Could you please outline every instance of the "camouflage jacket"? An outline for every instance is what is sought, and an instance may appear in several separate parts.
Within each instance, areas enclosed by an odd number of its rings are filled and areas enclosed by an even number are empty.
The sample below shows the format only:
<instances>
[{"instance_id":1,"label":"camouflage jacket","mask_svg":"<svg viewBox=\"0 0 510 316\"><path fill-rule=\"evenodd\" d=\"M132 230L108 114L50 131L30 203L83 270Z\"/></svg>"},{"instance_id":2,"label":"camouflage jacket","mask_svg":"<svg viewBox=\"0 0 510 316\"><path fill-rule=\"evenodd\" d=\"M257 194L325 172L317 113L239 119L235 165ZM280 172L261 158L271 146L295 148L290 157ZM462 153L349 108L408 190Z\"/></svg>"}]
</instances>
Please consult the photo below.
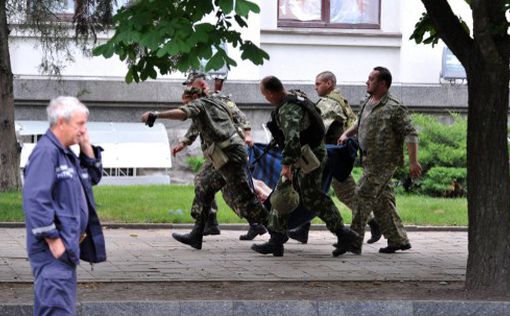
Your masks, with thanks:
<instances>
[{"instance_id":1,"label":"camouflage jacket","mask_svg":"<svg viewBox=\"0 0 510 316\"><path fill-rule=\"evenodd\" d=\"M301 156L300 132L307 129L311 124L309 115L300 105L289 102L281 104L277 107L278 115L276 123L283 133L285 141L284 147L282 151L282 165L291 165L297 162ZM320 145L312 149L318 157L322 157L325 150L325 146L322 142Z\"/></svg>"},{"instance_id":2,"label":"camouflage jacket","mask_svg":"<svg viewBox=\"0 0 510 316\"><path fill-rule=\"evenodd\" d=\"M395 168L403 163L403 142L414 143L418 142L418 137L415 129L412 124L406 108L400 102L390 94L386 94L379 103L374 105L370 113L364 114L369 98L364 101L358 116L358 138L362 151L363 159L363 163L369 166L380 166L385 168Z\"/></svg>"},{"instance_id":3,"label":"camouflage jacket","mask_svg":"<svg viewBox=\"0 0 510 316\"><path fill-rule=\"evenodd\" d=\"M232 114L232 118L234 123L236 127L239 131L251 130L251 126L245 115L237 106L231 99L225 96L215 93L211 97L223 102L228 106ZM183 137L178 140L187 145L191 145L196 139L200 133L198 129L193 122L188 129Z\"/></svg>"},{"instance_id":4,"label":"camouflage jacket","mask_svg":"<svg viewBox=\"0 0 510 316\"><path fill-rule=\"evenodd\" d=\"M338 139L343 133L346 130L356 122L356 116L352 110L347 100L343 97L338 89L336 89L326 96L319 99L316 106L320 109L326 130L325 142L329 144L336 144Z\"/></svg>"},{"instance_id":5,"label":"camouflage jacket","mask_svg":"<svg viewBox=\"0 0 510 316\"><path fill-rule=\"evenodd\" d=\"M243 163L246 161L246 152L244 148L244 143L240 137L232 138L232 136L238 134L238 130L232 121L231 114L226 108L217 104L213 98L204 97L178 108L186 113L187 118L191 118L193 120L191 129L198 133L201 137L201 146L203 151L213 143L219 143L233 138L233 144L223 150L228 155L230 159Z\"/></svg>"}]
</instances>

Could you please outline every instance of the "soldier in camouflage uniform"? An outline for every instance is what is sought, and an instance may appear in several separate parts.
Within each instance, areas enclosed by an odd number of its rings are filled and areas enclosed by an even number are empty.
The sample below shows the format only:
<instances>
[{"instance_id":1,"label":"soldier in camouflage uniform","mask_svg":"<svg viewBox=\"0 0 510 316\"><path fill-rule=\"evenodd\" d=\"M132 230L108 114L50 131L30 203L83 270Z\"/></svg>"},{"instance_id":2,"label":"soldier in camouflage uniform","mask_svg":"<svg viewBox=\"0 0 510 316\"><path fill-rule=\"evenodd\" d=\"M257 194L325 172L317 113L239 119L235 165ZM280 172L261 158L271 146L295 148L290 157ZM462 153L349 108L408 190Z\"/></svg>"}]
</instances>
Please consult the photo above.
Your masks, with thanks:
<instances>
[{"instance_id":1,"label":"soldier in camouflage uniform","mask_svg":"<svg viewBox=\"0 0 510 316\"><path fill-rule=\"evenodd\" d=\"M289 95L278 78L271 76L263 79L260 84L261 92L270 103L277 107L272 113L273 123L278 127L276 133L272 130L273 136L282 150L282 168L281 172L282 180L288 179L299 184L301 202L303 206L316 212L321 219L325 222L328 229L346 243L352 242L358 236L344 226L342 217L331 199L321 189L321 180L326 161L326 149L323 141L324 131L322 121L313 103L306 99ZM272 254L276 256L282 256L284 251L283 244L287 238L287 223L289 214L281 214L273 207L270 213L269 223L267 227L271 235L270 239L267 243L251 245L254 251L264 254ZM296 164L303 154L301 149L303 145L309 145L313 153L319 161L319 166L305 175ZM274 135L279 133L281 136L279 141ZM311 130L319 127L323 130ZM314 138L318 136L318 141Z\"/></svg>"},{"instance_id":2,"label":"soldier in camouflage uniform","mask_svg":"<svg viewBox=\"0 0 510 316\"><path fill-rule=\"evenodd\" d=\"M317 75L315 81L315 89L320 98L317 105L324 123L326 132L325 139L325 144L337 144L338 140L343 133L356 122L356 116L352 110L348 102L342 95L339 89L335 89L336 85L336 77L331 71L324 71ZM341 182L333 178L331 184L338 199L354 213L356 209L353 204L356 186L353 176L349 175L347 179ZM307 243L310 221L298 227L289 231L289 237L297 240L303 243ZM381 233L378 224L372 216L368 222L373 236L366 242L371 243L377 242L381 237Z\"/></svg>"},{"instance_id":3,"label":"soldier in camouflage uniform","mask_svg":"<svg viewBox=\"0 0 510 316\"><path fill-rule=\"evenodd\" d=\"M400 102L388 92L392 79L390 71L383 67L377 67L370 73L367 83L367 91L369 96L363 104L358 117L358 124L350 128L341 136L340 141L345 142L348 137L357 134L362 154L363 175L358 184L355 203L357 210L351 226L360 236L356 242L339 246L335 254L339 255L349 251L360 255L364 233L364 229L371 210L380 225L383 235L388 241L388 246L379 249L379 253L393 253L398 250L406 250L412 248L396 209L395 197L392 178L396 170L403 162L403 144L406 143L409 157L411 178L415 178L421 176L421 167L417 159L418 151L418 138L416 130L412 125L406 109Z\"/></svg>"},{"instance_id":4,"label":"soldier in camouflage uniform","mask_svg":"<svg viewBox=\"0 0 510 316\"><path fill-rule=\"evenodd\" d=\"M232 114L232 118L235 125L243 136L246 144L253 147L253 140L251 136L251 127L245 115L236 105L231 99L217 92L210 96L226 104L229 108ZM199 190L215 179L222 179L215 174L217 173L210 162L205 162L201 167L194 179L195 190ZM216 199L214 198L211 205L207 222L204 231L204 235L215 235L220 234L216 213L218 209ZM185 148L193 143L199 135L199 131L193 122L185 135L173 149L172 152L174 156ZM205 73L190 73L187 80L182 84L202 90L207 97L209 94L209 87L205 79ZM262 235L266 233L266 229L263 225L255 223L250 223L250 229L248 234L239 236L241 240L254 238L258 235ZM227 204L232 209L239 215L239 206L235 204L235 193L228 190L224 187L222 190L223 196ZM200 207L191 207L192 215L198 216L197 212L200 213Z\"/></svg>"},{"instance_id":5,"label":"soldier in camouflage uniform","mask_svg":"<svg viewBox=\"0 0 510 316\"><path fill-rule=\"evenodd\" d=\"M247 158L244 142L233 122L232 113L228 106L214 98L202 97L177 109L166 111L161 113L147 112L143 114L142 121L147 122L150 116L168 119L181 120L192 119L194 128L198 130L200 134L202 151L206 152L215 147L219 148L228 160L222 166L210 167L213 161L207 161L204 168L207 172L203 173L203 178L197 180L191 214L195 220L195 225L189 234L171 234L175 239L197 249L201 249L204 229L212 202L216 193L225 187L232 198L231 203L236 206L235 211L250 222L263 223L267 221L268 212L262 205L252 191L248 183L248 177L244 168ZM174 152L181 151L174 148Z\"/></svg>"}]
</instances>

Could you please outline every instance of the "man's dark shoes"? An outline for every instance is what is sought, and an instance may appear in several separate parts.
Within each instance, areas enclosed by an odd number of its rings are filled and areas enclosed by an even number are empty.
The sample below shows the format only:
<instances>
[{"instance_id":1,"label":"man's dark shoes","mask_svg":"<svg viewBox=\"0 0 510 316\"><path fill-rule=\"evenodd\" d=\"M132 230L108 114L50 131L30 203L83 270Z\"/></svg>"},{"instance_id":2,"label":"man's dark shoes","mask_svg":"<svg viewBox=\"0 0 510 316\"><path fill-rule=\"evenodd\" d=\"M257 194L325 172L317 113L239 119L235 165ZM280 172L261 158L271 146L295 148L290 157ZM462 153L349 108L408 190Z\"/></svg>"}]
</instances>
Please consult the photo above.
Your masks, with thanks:
<instances>
[{"instance_id":1,"label":"man's dark shoes","mask_svg":"<svg viewBox=\"0 0 510 316\"><path fill-rule=\"evenodd\" d=\"M269 241L265 243L261 244L252 244L251 249L259 253L264 254L273 254L273 256L283 256L284 251L284 247L283 244L286 237L286 235L278 233L272 232L271 233L271 237Z\"/></svg>"},{"instance_id":2,"label":"man's dark shoes","mask_svg":"<svg viewBox=\"0 0 510 316\"><path fill-rule=\"evenodd\" d=\"M239 238L241 240L252 240L259 235L262 235L266 233L267 231L267 229L261 224L256 224L250 224L249 229L247 233L243 235L240 235Z\"/></svg>"},{"instance_id":3,"label":"man's dark shoes","mask_svg":"<svg viewBox=\"0 0 510 316\"><path fill-rule=\"evenodd\" d=\"M342 226L336 233L338 238L338 242L334 245L336 248L332 253L334 257L340 256L340 255L344 254L349 251L355 254L361 254L361 248L353 246L359 237L359 234L352 230L344 226Z\"/></svg>"},{"instance_id":4,"label":"man's dark shoes","mask_svg":"<svg viewBox=\"0 0 510 316\"><path fill-rule=\"evenodd\" d=\"M210 235L218 235L221 233L217 219L216 213L215 213L210 212L205 226L203 235L205 236Z\"/></svg>"},{"instance_id":5,"label":"man's dark shoes","mask_svg":"<svg viewBox=\"0 0 510 316\"><path fill-rule=\"evenodd\" d=\"M371 244L377 242L382 236L382 235L379 224L378 223L375 219L376 218L373 218L367 222L370 228L371 234L371 238L368 240L367 241L368 244Z\"/></svg>"},{"instance_id":6,"label":"man's dark shoes","mask_svg":"<svg viewBox=\"0 0 510 316\"><path fill-rule=\"evenodd\" d=\"M201 249L202 247L203 234L204 224L200 225L199 223L196 223L193 228L191 232L186 234L182 234L172 233L172 237L178 241L185 244L189 245L194 248L197 249Z\"/></svg>"},{"instance_id":7,"label":"man's dark shoes","mask_svg":"<svg viewBox=\"0 0 510 316\"><path fill-rule=\"evenodd\" d=\"M308 222L294 229L290 230L289 229L288 236L290 238L296 240L302 243L302 244L306 244L308 240L309 231L311 226L310 222Z\"/></svg>"},{"instance_id":8,"label":"man's dark shoes","mask_svg":"<svg viewBox=\"0 0 510 316\"><path fill-rule=\"evenodd\" d=\"M351 244L352 245L342 245L336 248L332 253L334 257L337 257L346 253L346 252L350 252L357 255L361 255L362 250L361 249L360 247L355 246Z\"/></svg>"},{"instance_id":9,"label":"man's dark shoes","mask_svg":"<svg viewBox=\"0 0 510 316\"><path fill-rule=\"evenodd\" d=\"M411 249L411 244L409 243L398 246L389 246L382 248L379 249L379 253L388 253L386 254L394 253L398 250L402 250L402 251L406 250Z\"/></svg>"}]
</instances>

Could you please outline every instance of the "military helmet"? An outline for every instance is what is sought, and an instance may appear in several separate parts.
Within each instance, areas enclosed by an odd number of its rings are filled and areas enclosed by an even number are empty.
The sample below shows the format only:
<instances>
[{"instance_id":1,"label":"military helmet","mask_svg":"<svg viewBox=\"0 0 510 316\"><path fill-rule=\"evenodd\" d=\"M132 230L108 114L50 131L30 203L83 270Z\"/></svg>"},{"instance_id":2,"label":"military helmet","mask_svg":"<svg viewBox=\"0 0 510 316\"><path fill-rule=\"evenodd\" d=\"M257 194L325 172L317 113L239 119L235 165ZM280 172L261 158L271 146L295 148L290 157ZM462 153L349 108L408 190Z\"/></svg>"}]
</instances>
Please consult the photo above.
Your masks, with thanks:
<instances>
[{"instance_id":1,"label":"military helmet","mask_svg":"<svg viewBox=\"0 0 510 316\"><path fill-rule=\"evenodd\" d=\"M289 214L297 208L299 204L299 195L297 191L293 187L292 181L289 180L284 177L282 178L277 185L274 191L271 195L270 200L272 208L276 210L280 214Z\"/></svg>"}]
</instances>

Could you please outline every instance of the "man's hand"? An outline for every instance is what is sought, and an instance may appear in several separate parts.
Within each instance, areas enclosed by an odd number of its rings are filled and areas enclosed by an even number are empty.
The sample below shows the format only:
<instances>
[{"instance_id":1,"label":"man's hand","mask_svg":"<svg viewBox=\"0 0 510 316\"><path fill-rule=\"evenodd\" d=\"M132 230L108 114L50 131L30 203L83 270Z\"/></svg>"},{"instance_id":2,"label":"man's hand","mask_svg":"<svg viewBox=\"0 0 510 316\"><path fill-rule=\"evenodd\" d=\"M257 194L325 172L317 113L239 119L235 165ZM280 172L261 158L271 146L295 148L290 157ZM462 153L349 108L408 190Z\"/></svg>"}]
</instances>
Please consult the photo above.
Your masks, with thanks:
<instances>
[{"instance_id":1,"label":"man's hand","mask_svg":"<svg viewBox=\"0 0 510 316\"><path fill-rule=\"evenodd\" d=\"M254 143L253 139L251 135L252 134L245 134L245 140L244 138L245 144L246 144L251 147L253 147Z\"/></svg>"},{"instance_id":2,"label":"man's hand","mask_svg":"<svg viewBox=\"0 0 510 316\"><path fill-rule=\"evenodd\" d=\"M345 144L347 141L349 137L344 133L345 134L343 134L338 138L337 143L338 144Z\"/></svg>"},{"instance_id":3,"label":"man's hand","mask_svg":"<svg viewBox=\"0 0 510 316\"><path fill-rule=\"evenodd\" d=\"M151 127L153 126L155 121L157 118L159 113L157 112L145 112L142 116L141 121L145 123L147 126Z\"/></svg>"},{"instance_id":4,"label":"man's hand","mask_svg":"<svg viewBox=\"0 0 510 316\"><path fill-rule=\"evenodd\" d=\"M412 179L415 179L420 177L422 172L422 168L418 161L414 162L411 162L410 165L410 175Z\"/></svg>"},{"instance_id":5,"label":"man's hand","mask_svg":"<svg viewBox=\"0 0 510 316\"><path fill-rule=\"evenodd\" d=\"M66 250L65 246L61 238L59 237L54 239L47 238L45 239L54 258L57 259L63 255Z\"/></svg>"},{"instance_id":6,"label":"man's hand","mask_svg":"<svg viewBox=\"0 0 510 316\"><path fill-rule=\"evenodd\" d=\"M172 155L175 157L177 153L181 152L186 146L187 148L187 145L182 142L179 142L176 146L172 148Z\"/></svg>"},{"instance_id":7,"label":"man's hand","mask_svg":"<svg viewBox=\"0 0 510 316\"><path fill-rule=\"evenodd\" d=\"M280 175L283 177L287 178L287 179L292 181L292 167L288 165L282 165L282 169Z\"/></svg>"},{"instance_id":8,"label":"man's hand","mask_svg":"<svg viewBox=\"0 0 510 316\"><path fill-rule=\"evenodd\" d=\"M79 139L79 143L80 151L85 155L91 158L95 158L94 152L92 147L90 143L90 137L89 139L88 129L85 129L85 132L81 135Z\"/></svg>"}]
</instances>

